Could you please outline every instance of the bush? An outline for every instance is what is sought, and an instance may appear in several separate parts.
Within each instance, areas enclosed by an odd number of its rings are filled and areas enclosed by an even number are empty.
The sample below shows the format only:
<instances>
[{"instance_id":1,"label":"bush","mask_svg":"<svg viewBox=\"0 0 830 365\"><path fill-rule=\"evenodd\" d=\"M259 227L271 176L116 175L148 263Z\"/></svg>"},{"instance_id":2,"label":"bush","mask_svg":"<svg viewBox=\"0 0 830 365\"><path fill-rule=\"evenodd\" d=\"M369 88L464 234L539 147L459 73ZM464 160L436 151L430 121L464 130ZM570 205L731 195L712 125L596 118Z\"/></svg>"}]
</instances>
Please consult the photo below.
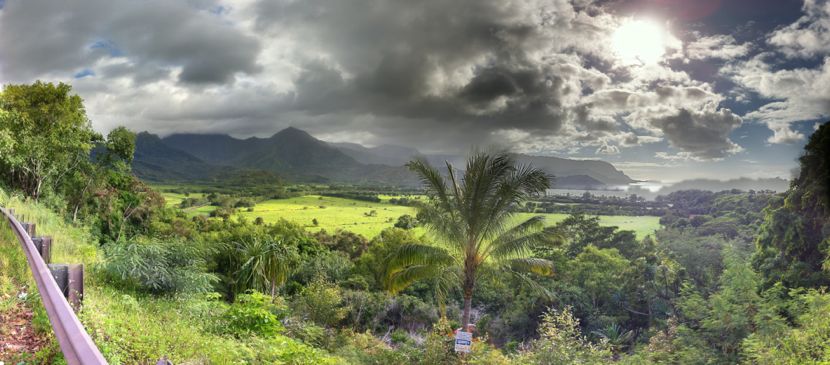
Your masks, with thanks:
<instances>
[{"instance_id":1,"label":"bush","mask_svg":"<svg viewBox=\"0 0 830 365\"><path fill-rule=\"evenodd\" d=\"M330 282L338 283L347 280L353 269L354 265L346 254L334 251L329 251L305 259L297 269L291 279L303 285L306 285L320 278Z\"/></svg>"},{"instance_id":2,"label":"bush","mask_svg":"<svg viewBox=\"0 0 830 365\"><path fill-rule=\"evenodd\" d=\"M341 290L337 285L321 280L317 280L309 285L295 300L294 306L299 314L300 313L306 318L322 326L335 326L347 316L347 310L343 305L343 301Z\"/></svg>"},{"instance_id":3,"label":"bush","mask_svg":"<svg viewBox=\"0 0 830 365\"><path fill-rule=\"evenodd\" d=\"M282 299L278 298L273 304L270 297L255 291L249 294L243 294L238 296L236 302L224 313L222 317L224 325L223 332L234 336L238 338L242 338L254 335L265 337L269 337L284 332L284 327L280 321L287 313L287 307Z\"/></svg>"},{"instance_id":4,"label":"bush","mask_svg":"<svg viewBox=\"0 0 830 365\"><path fill-rule=\"evenodd\" d=\"M574 318L569 308L561 311L551 310L543 316L542 323L539 330L540 338L534 341L530 351L523 354L522 359L523 363L536 364L605 364L611 362L611 352L604 341L597 344L592 343L585 337L581 333L578 319Z\"/></svg>"},{"instance_id":5,"label":"bush","mask_svg":"<svg viewBox=\"0 0 830 365\"><path fill-rule=\"evenodd\" d=\"M330 235L323 231L317 232L314 237L322 244L333 250L342 252L347 254L353 259L359 257L368 249L369 243L367 239L363 236L349 231L341 230L337 230L334 235Z\"/></svg>"},{"instance_id":6,"label":"bush","mask_svg":"<svg viewBox=\"0 0 830 365\"><path fill-rule=\"evenodd\" d=\"M423 346L424 349L421 358L421 364L438 365L458 364L458 355L453 351L454 343L452 325L448 322L446 318L441 318L432 329L427 336Z\"/></svg>"},{"instance_id":7,"label":"bush","mask_svg":"<svg viewBox=\"0 0 830 365\"><path fill-rule=\"evenodd\" d=\"M331 337L326 329L311 322L289 319L285 324L287 332L286 335L302 341L307 344L317 347L324 347L331 341Z\"/></svg>"},{"instance_id":8,"label":"bush","mask_svg":"<svg viewBox=\"0 0 830 365\"><path fill-rule=\"evenodd\" d=\"M255 340L250 346L254 348L256 356L252 359L245 359L245 363L264 364L276 364L297 365L316 364L325 365L344 364L343 360L331 356L322 351L290 338L281 335L277 335L273 338Z\"/></svg>"},{"instance_id":9,"label":"bush","mask_svg":"<svg viewBox=\"0 0 830 365\"><path fill-rule=\"evenodd\" d=\"M229 219L230 217L236 213L236 209L229 207L220 206L210 212L209 216L218 218Z\"/></svg>"},{"instance_id":10,"label":"bush","mask_svg":"<svg viewBox=\"0 0 830 365\"><path fill-rule=\"evenodd\" d=\"M400 216L394 226L394 227L403 229L408 230L417 227L418 223L417 219L410 215L407 214Z\"/></svg>"},{"instance_id":11,"label":"bush","mask_svg":"<svg viewBox=\"0 0 830 365\"><path fill-rule=\"evenodd\" d=\"M175 240L171 241L142 240L112 243L105 248L106 261L101 267L101 271L106 280L121 288L156 294L195 293L209 292L212 288L212 284L217 281L216 276L206 272L205 250L196 245Z\"/></svg>"},{"instance_id":12,"label":"bush","mask_svg":"<svg viewBox=\"0 0 830 365\"><path fill-rule=\"evenodd\" d=\"M346 333L345 339L347 343L336 351L337 354L354 364L375 364L379 365L392 364L411 364L416 363L416 357L410 347L403 346L394 348L374 336L370 332L362 333Z\"/></svg>"}]
</instances>

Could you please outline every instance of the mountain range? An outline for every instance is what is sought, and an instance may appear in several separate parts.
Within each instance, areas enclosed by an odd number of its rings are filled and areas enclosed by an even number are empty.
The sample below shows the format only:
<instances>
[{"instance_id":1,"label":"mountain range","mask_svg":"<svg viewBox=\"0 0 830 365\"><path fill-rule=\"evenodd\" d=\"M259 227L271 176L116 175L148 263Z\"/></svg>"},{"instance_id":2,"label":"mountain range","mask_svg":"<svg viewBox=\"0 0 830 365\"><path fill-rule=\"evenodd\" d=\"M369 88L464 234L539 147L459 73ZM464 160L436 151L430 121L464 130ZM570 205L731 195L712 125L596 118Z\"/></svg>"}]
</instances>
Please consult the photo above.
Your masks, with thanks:
<instances>
[{"instance_id":1,"label":"mountain range","mask_svg":"<svg viewBox=\"0 0 830 365\"><path fill-rule=\"evenodd\" d=\"M403 165L414 158L422 158L439 167L448 161L463 169L464 156L425 154L413 148L390 145L367 147L354 143L330 143L320 140L297 128L287 128L269 137L240 139L221 134L175 134L162 138L146 132L137 134L135 159L133 165L134 172L141 178L153 181L208 181L218 179L224 175L245 171L264 171L274 173L289 181L324 183L346 183L372 185L416 186L419 180ZM554 185L558 188L600 188L606 186L624 185L634 181L609 163L597 160L576 160L554 157L513 154L518 163L533 165L554 176Z\"/></svg>"},{"instance_id":2,"label":"mountain range","mask_svg":"<svg viewBox=\"0 0 830 365\"><path fill-rule=\"evenodd\" d=\"M786 191L790 185L790 181L782 178L764 178L754 179L745 177L735 179L725 180L703 179L697 179L685 180L665 187L659 190L659 194L666 194L677 191L694 189L699 190L706 190L715 192L736 189L746 191L753 190L757 191L766 190L781 192Z\"/></svg>"}]
</instances>

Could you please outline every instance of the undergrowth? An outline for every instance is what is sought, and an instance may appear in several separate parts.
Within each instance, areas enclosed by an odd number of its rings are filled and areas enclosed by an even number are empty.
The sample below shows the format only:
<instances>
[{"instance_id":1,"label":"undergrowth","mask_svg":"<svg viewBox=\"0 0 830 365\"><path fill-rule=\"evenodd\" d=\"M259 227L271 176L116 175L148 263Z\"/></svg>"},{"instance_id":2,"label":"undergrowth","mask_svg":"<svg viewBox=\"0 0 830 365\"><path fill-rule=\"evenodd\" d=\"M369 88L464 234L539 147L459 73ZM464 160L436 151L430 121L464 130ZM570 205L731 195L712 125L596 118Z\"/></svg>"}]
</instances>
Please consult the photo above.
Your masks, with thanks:
<instances>
[{"instance_id":1,"label":"undergrowth","mask_svg":"<svg viewBox=\"0 0 830 365\"><path fill-rule=\"evenodd\" d=\"M83 263L85 267L85 297L79 317L96 344L110 364L153 364L164 355L175 364L335 364L344 362L325 352L276 333L264 338L256 336L239 339L215 330L229 306L215 294L194 294L170 298L120 290L110 286L96 273L104 258L85 226L66 221L46 206L11 195L0 189L0 206L15 209L15 215L36 223L37 234L53 236L53 263ZM0 311L24 299L35 312L34 327L50 333L49 322L35 293L21 294L21 288L34 288L24 254L5 222L0 231ZM54 357L59 350L54 342L46 355L31 354L23 363L63 363Z\"/></svg>"}]
</instances>

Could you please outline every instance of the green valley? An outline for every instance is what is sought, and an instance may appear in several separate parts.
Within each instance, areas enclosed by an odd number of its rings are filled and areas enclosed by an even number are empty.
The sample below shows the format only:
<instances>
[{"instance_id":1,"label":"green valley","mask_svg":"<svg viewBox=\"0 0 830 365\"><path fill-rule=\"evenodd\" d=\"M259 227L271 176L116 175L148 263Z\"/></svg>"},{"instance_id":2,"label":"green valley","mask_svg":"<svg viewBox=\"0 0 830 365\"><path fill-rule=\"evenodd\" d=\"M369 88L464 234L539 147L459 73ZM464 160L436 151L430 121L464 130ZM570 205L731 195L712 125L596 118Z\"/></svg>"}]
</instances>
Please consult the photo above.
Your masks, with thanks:
<instances>
[{"instance_id":1,"label":"green valley","mask_svg":"<svg viewBox=\"0 0 830 365\"><path fill-rule=\"evenodd\" d=\"M311 232L322 230L332 233L338 230L345 230L362 235L370 239L385 229L393 227L398 218L403 215L416 215L417 211L414 207L404 206L389 203L389 199L400 197L393 195L379 195L380 203L317 195L306 195L299 197L259 201L250 209L239 209L234 218L253 221L260 217L267 223L273 223L282 219L301 225ZM613 216L599 215L600 223L604 226L615 226L622 230L633 230L640 239L652 234L660 228L659 217L649 216ZM544 216L546 225L553 225L565 219L569 215L558 213L518 213L517 220L534 215ZM206 205L183 209L187 214L209 216L217 207ZM178 206L185 197L182 193L164 192L164 196L168 206ZM162 190L183 190L167 185ZM195 197L204 195L203 193L193 193L188 196Z\"/></svg>"},{"instance_id":2,"label":"green valley","mask_svg":"<svg viewBox=\"0 0 830 365\"><path fill-rule=\"evenodd\" d=\"M49 317L43 301L64 303L60 294L42 295L33 279L29 261L44 267L39 254L26 255L7 221L0 222L0 364L77 364L68 345L54 334L64 320L80 323L107 364L154 364L163 358L175 364L518 365L820 364L830 362L830 293L830 125L818 125L803 150L797 174L785 192L749 189L677 189L650 199L624 189L555 194L556 171L570 185L634 181L608 162L500 152L472 152L460 161L448 155L413 156L417 149L324 142L294 127L266 138L187 134L158 137L117 126L104 135L92 129L83 102L68 84L38 83L6 86L0 94L0 206L14 209L16 219L35 224L38 234L52 236L54 263L83 264L84 297L74 320L69 307L62 318ZM37 283L57 284L44 271Z\"/></svg>"}]
</instances>

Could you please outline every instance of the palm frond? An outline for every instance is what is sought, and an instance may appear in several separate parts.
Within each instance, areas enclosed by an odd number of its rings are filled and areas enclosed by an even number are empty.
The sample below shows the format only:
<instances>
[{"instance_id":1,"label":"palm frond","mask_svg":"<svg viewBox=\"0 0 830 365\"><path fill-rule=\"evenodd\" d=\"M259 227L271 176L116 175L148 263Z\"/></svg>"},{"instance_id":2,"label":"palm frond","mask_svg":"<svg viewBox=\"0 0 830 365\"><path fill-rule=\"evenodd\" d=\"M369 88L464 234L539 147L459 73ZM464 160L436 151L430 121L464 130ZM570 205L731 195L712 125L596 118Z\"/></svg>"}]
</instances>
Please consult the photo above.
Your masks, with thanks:
<instances>
[{"instance_id":1,"label":"palm frond","mask_svg":"<svg viewBox=\"0 0 830 365\"><path fill-rule=\"evenodd\" d=\"M384 282L384 289L392 294L396 294L402 290L403 290L415 282L431 278L438 278L443 268L435 265L414 265L412 266L408 266L389 273Z\"/></svg>"},{"instance_id":2,"label":"palm frond","mask_svg":"<svg viewBox=\"0 0 830 365\"><path fill-rule=\"evenodd\" d=\"M425 205L420 207L418 216L420 221L425 225L428 230L447 243L454 248L459 249L458 245L464 242L465 232L462 223L457 215L451 215L442 209L431 205Z\"/></svg>"},{"instance_id":3,"label":"palm frond","mask_svg":"<svg viewBox=\"0 0 830 365\"><path fill-rule=\"evenodd\" d=\"M438 247L420 244L407 244L402 246L394 252L390 258L390 265L401 267L419 265L431 265L444 266L454 264L455 258L446 251L448 250Z\"/></svg>"},{"instance_id":4,"label":"palm frond","mask_svg":"<svg viewBox=\"0 0 830 365\"><path fill-rule=\"evenodd\" d=\"M422 159L417 159L410 162L406 165L409 169L417 174L421 180L422 184L426 187L427 191L437 199L443 210L450 212L452 211L447 189L447 185L445 180L437 170L430 166L428 162Z\"/></svg>"},{"instance_id":5,"label":"palm frond","mask_svg":"<svg viewBox=\"0 0 830 365\"><path fill-rule=\"evenodd\" d=\"M455 258L444 249L427 245L415 244L409 244L401 247L392 254L388 259L388 263L384 277L383 284L386 290L394 294L410 285L416 281L434 277L444 269L453 265Z\"/></svg>"},{"instance_id":6,"label":"palm frond","mask_svg":"<svg viewBox=\"0 0 830 365\"><path fill-rule=\"evenodd\" d=\"M556 241L555 235L551 234L549 228L544 230L533 232L518 236L510 237L502 241L499 241L497 245L493 245L486 258L497 261L504 261L519 258L526 257L532 253L533 247L540 246Z\"/></svg>"},{"instance_id":7,"label":"palm frond","mask_svg":"<svg viewBox=\"0 0 830 365\"><path fill-rule=\"evenodd\" d=\"M441 316L446 316L446 304L448 295L452 289L457 288L459 283L461 280L458 274L458 271L452 267L448 267L434 277L435 291L435 298L437 302Z\"/></svg>"},{"instance_id":8,"label":"palm frond","mask_svg":"<svg viewBox=\"0 0 830 365\"><path fill-rule=\"evenodd\" d=\"M543 172L528 165L523 165L503 171L505 175L499 180L492 197L483 208L483 214L490 218L484 229L484 236L490 238L496 237L504 229L504 225L514 213L514 206L527 199L532 195L544 192L550 185L549 177ZM503 159L512 166L512 162L506 154Z\"/></svg>"},{"instance_id":9,"label":"palm frond","mask_svg":"<svg viewBox=\"0 0 830 365\"><path fill-rule=\"evenodd\" d=\"M525 273L509 270L508 272L516 278L522 283L531 289L540 294L549 301L553 301L557 298L556 294L530 277Z\"/></svg>"},{"instance_id":10,"label":"palm frond","mask_svg":"<svg viewBox=\"0 0 830 365\"><path fill-rule=\"evenodd\" d=\"M552 276L554 273L554 266L551 261L539 258L520 258L511 260L509 263L512 270L522 272L530 272L544 276Z\"/></svg>"}]
</instances>

